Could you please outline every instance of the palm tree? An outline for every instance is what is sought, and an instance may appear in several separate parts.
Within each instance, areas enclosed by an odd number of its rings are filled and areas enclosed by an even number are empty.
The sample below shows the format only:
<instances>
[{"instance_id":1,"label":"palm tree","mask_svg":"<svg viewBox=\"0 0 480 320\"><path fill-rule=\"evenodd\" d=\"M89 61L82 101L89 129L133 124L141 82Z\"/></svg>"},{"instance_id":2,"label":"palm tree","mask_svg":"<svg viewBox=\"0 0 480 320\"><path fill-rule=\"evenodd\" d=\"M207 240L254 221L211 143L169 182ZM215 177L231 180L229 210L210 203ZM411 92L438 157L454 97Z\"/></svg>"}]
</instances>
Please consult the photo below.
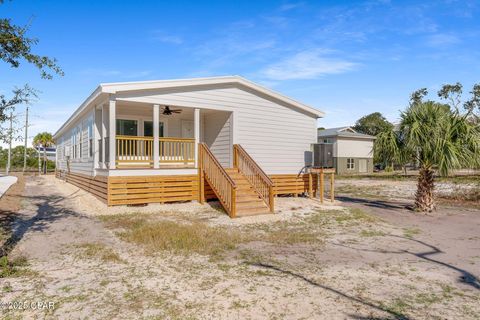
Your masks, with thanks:
<instances>
[{"instance_id":1,"label":"palm tree","mask_svg":"<svg viewBox=\"0 0 480 320\"><path fill-rule=\"evenodd\" d=\"M399 130L394 133L391 129L378 135L374 150L384 159L404 163L416 159L420 167L414 206L417 211L430 212L435 208L433 193L434 187L434 176L435 172L443 176L448 175L451 170L466 167L480 166L480 130L470 119L469 114L461 114L458 110L452 111L448 105L429 101L414 103L405 111L401 113L401 119Z\"/></svg>"},{"instance_id":2,"label":"palm tree","mask_svg":"<svg viewBox=\"0 0 480 320\"><path fill-rule=\"evenodd\" d=\"M33 141L33 145L39 150L38 148L43 148L43 171L45 175L47 171L47 162L46 149L47 147L51 147L54 143L54 141L51 133L45 132L41 132L43 133L39 133L34 137Z\"/></svg>"}]
</instances>

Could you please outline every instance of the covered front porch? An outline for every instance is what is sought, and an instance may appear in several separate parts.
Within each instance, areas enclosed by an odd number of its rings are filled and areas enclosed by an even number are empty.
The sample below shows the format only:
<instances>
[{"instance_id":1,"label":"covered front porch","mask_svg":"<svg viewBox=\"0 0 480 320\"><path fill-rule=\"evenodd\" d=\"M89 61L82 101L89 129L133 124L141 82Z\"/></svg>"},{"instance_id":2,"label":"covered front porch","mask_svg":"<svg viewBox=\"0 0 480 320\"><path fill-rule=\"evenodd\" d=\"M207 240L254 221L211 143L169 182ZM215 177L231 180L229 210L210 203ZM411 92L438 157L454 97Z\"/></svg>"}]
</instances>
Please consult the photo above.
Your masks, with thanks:
<instances>
[{"instance_id":1,"label":"covered front porch","mask_svg":"<svg viewBox=\"0 0 480 320\"><path fill-rule=\"evenodd\" d=\"M133 170L192 169L198 168L198 144L204 142L208 144L226 166L231 165L232 142L231 121L232 113L225 111L157 104L151 104L126 101L121 101L111 98L108 104L100 105L95 111L95 124L94 128L96 137L94 145L95 168L99 173L108 171Z\"/></svg>"}]
</instances>

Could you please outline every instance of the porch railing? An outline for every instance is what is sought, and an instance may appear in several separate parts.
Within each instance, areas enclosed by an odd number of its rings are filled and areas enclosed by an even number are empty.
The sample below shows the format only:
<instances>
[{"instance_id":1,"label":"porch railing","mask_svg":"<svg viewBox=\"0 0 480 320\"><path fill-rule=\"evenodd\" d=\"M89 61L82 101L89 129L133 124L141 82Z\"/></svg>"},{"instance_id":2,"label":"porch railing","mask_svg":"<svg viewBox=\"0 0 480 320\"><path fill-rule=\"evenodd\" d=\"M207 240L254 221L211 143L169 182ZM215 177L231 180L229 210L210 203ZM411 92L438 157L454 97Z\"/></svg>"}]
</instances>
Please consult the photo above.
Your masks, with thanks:
<instances>
[{"instance_id":1,"label":"porch railing","mask_svg":"<svg viewBox=\"0 0 480 320\"><path fill-rule=\"evenodd\" d=\"M195 140L190 138L175 138L163 137L159 138L160 148L159 146L160 158L160 162L169 163L182 163L186 164L191 163L195 161Z\"/></svg>"},{"instance_id":2,"label":"porch railing","mask_svg":"<svg viewBox=\"0 0 480 320\"><path fill-rule=\"evenodd\" d=\"M152 168L154 164L154 153L153 151L154 141L153 137L137 136L132 136L116 135L116 164L118 168L127 167L143 167ZM159 160L160 164L164 163L173 164L181 164L186 165L193 164L195 160L195 139L179 138L161 137L159 140Z\"/></svg>"},{"instance_id":3,"label":"porch railing","mask_svg":"<svg viewBox=\"0 0 480 320\"><path fill-rule=\"evenodd\" d=\"M144 164L150 167L154 166L153 165L153 137L125 136L116 136L116 162L117 166L139 163Z\"/></svg>"}]
</instances>

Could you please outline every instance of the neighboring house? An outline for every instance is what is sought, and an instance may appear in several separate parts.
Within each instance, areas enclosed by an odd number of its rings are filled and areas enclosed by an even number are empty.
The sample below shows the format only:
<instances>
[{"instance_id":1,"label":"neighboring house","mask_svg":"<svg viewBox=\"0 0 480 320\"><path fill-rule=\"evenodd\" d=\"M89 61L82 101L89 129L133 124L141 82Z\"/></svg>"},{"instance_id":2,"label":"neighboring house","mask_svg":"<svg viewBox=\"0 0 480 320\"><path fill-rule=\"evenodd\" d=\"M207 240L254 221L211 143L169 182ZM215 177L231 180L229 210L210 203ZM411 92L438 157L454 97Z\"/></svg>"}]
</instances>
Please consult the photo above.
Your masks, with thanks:
<instances>
[{"instance_id":1,"label":"neighboring house","mask_svg":"<svg viewBox=\"0 0 480 320\"><path fill-rule=\"evenodd\" d=\"M375 138L374 136L358 133L353 129L349 127L340 127L336 128L331 128L322 130L318 130L318 143L333 143L333 148L334 166L338 174L363 173L369 173L373 172L373 146Z\"/></svg>"},{"instance_id":2,"label":"neighboring house","mask_svg":"<svg viewBox=\"0 0 480 320\"><path fill-rule=\"evenodd\" d=\"M250 213L273 211L273 195L304 192L297 187L294 191L289 183L303 178L297 175L305 165L305 155L316 141L317 121L324 113L237 76L222 77L101 84L54 135L57 146L57 175L89 191L110 205L198 200L217 197L231 216Z\"/></svg>"},{"instance_id":3,"label":"neighboring house","mask_svg":"<svg viewBox=\"0 0 480 320\"><path fill-rule=\"evenodd\" d=\"M52 161L56 161L56 147L54 146L50 147L47 147L46 150L46 156L48 160ZM34 149L38 152L36 153L40 153L40 156L43 160L44 152L44 148L42 147L37 147Z\"/></svg>"}]
</instances>

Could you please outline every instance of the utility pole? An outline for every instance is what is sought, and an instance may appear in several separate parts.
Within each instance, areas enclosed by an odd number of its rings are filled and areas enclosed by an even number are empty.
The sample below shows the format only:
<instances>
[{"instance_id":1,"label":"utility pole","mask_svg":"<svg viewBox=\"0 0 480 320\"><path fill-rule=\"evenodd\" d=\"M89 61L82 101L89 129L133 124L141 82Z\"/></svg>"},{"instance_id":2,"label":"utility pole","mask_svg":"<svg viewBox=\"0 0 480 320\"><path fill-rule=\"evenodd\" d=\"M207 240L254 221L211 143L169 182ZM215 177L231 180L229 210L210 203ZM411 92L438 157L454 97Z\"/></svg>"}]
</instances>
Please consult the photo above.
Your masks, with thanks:
<instances>
[{"instance_id":1,"label":"utility pole","mask_svg":"<svg viewBox=\"0 0 480 320\"><path fill-rule=\"evenodd\" d=\"M27 163L27 148L28 130L28 116L29 108L30 107L26 106L26 110L25 127L25 133L24 150L24 159L23 172L25 172Z\"/></svg>"},{"instance_id":2,"label":"utility pole","mask_svg":"<svg viewBox=\"0 0 480 320\"><path fill-rule=\"evenodd\" d=\"M9 119L10 123L9 127L9 131L8 136L9 134L9 145L8 154L6 171L6 175L10 175L9 174L11 163L11 154L12 144L13 126L13 114L11 111Z\"/></svg>"}]
</instances>

